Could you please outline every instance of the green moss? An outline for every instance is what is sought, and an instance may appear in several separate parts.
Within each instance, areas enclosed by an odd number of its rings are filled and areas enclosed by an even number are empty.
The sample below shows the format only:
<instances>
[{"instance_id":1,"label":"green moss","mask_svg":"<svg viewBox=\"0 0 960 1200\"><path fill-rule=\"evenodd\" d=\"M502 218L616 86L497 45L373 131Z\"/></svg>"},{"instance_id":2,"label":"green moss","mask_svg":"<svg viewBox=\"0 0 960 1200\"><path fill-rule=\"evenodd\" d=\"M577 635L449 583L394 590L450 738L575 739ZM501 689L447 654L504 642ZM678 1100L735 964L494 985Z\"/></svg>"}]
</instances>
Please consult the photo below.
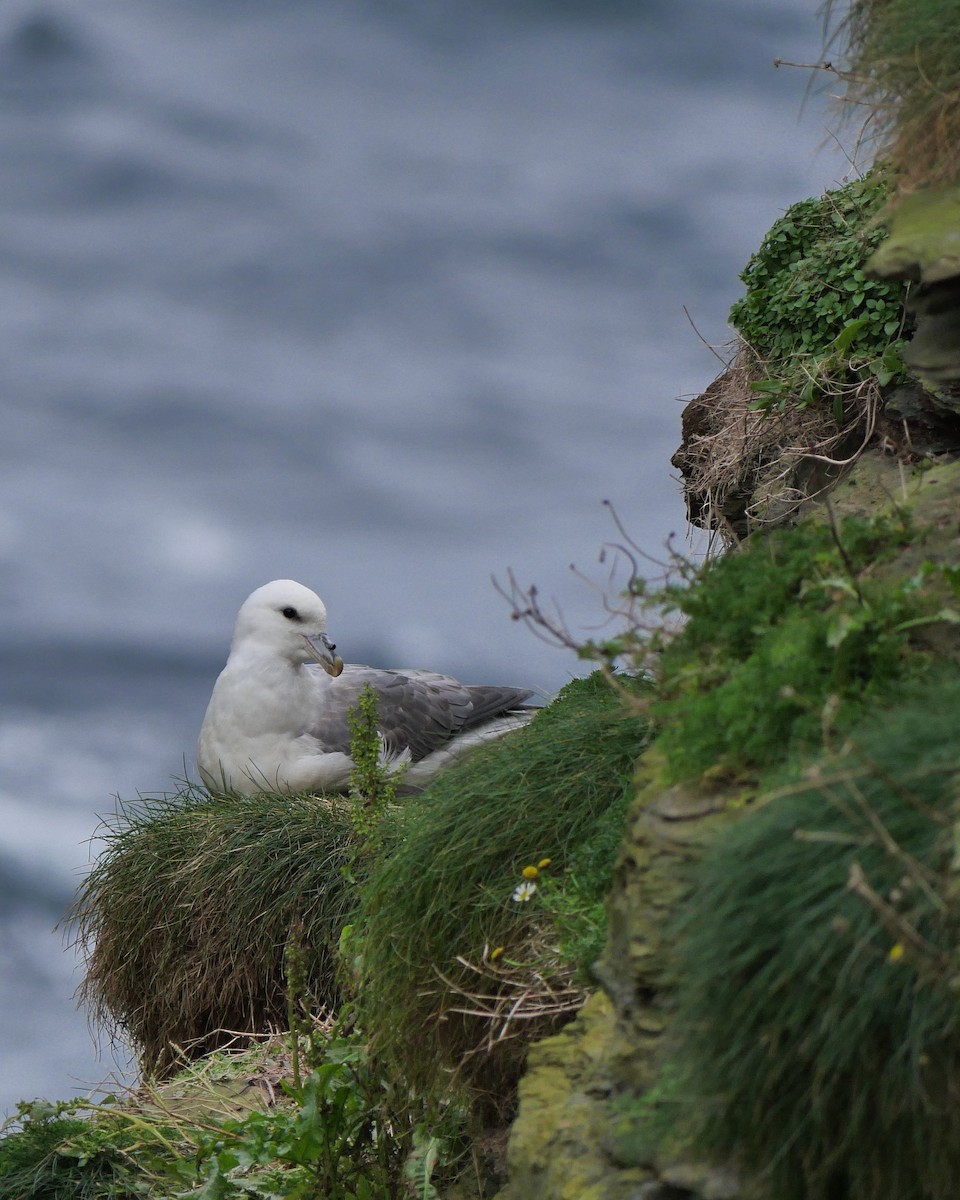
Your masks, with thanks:
<instances>
[{"instance_id":1,"label":"green moss","mask_svg":"<svg viewBox=\"0 0 960 1200\"><path fill-rule=\"evenodd\" d=\"M693 872L693 893L673 931L678 1006L668 1082L699 1147L725 1161L732 1154L764 1180L764 1193L783 1200L918 1200L953 1195L960 1172L960 1115L953 1091L960 1064L956 1014L958 920L955 839L960 680L953 676L909 691L902 706L855 731L846 757L826 760L723 833Z\"/></svg>"},{"instance_id":2,"label":"green moss","mask_svg":"<svg viewBox=\"0 0 960 1200\"><path fill-rule=\"evenodd\" d=\"M740 551L709 563L693 587L675 592L675 602L690 621L663 652L661 695L653 710L664 726L657 744L666 756L668 780L677 780L713 769L753 773L776 765L794 753L818 747L826 724L837 731L849 726L869 704L883 700L905 676L922 669L924 658L910 649L909 634L929 607L921 589L922 579L883 580L876 575L877 567L915 537L900 516L846 520L838 527L808 522L796 528L773 532Z\"/></svg>"},{"instance_id":3,"label":"green moss","mask_svg":"<svg viewBox=\"0 0 960 1200\"><path fill-rule=\"evenodd\" d=\"M868 279L863 264L885 235L876 219L888 190L883 175L876 171L822 197L795 203L772 227L741 275L747 292L731 309L730 322L761 360L769 378L754 385L758 395L756 407L784 407L787 402L808 404L826 393L835 393L846 381L873 378L885 386L903 371L898 351L905 293L903 284Z\"/></svg>"},{"instance_id":4,"label":"green moss","mask_svg":"<svg viewBox=\"0 0 960 1200\"><path fill-rule=\"evenodd\" d=\"M882 241L869 260L868 268L879 276L918 279L926 283L935 283L960 275L960 247L957 243L957 230L960 226L960 189L952 188L920 191L904 197L889 221L889 237Z\"/></svg>"}]
</instances>

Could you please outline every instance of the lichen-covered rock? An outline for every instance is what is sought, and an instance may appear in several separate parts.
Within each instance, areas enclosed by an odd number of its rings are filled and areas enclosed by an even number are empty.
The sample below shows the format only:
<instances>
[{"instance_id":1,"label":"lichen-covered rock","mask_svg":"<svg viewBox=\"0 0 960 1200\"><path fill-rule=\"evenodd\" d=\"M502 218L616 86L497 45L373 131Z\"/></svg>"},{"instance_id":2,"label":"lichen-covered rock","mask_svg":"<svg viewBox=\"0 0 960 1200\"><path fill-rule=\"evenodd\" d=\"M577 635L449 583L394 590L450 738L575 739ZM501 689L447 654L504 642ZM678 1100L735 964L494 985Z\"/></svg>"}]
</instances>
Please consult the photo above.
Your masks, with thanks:
<instances>
[{"instance_id":1,"label":"lichen-covered rock","mask_svg":"<svg viewBox=\"0 0 960 1200\"><path fill-rule=\"evenodd\" d=\"M714 829L741 809L745 796L740 790L712 784L709 780L666 787L662 780L662 764L655 748L642 758L636 774L637 799L629 815L625 837L617 862L608 907L608 942L596 972L614 1003L619 1018L641 1043L656 1043L664 1024L662 992L666 967L663 939L665 924L686 890L685 867Z\"/></svg>"},{"instance_id":2,"label":"lichen-covered rock","mask_svg":"<svg viewBox=\"0 0 960 1200\"><path fill-rule=\"evenodd\" d=\"M960 275L960 187L918 191L904 196L887 220L888 234L866 264L870 273L883 278L897 278L928 284L939 283Z\"/></svg>"},{"instance_id":3,"label":"lichen-covered rock","mask_svg":"<svg viewBox=\"0 0 960 1200\"><path fill-rule=\"evenodd\" d=\"M623 1074L634 1050L625 1038L609 999L601 992L590 998L573 1023L531 1049L527 1071L520 1084L520 1111L511 1131L507 1160L510 1182L496 1200L636 1200L641 1185L655 1179L655 1172L640 1166L622 1169L607 1152L615 1118L610 1099L623 1089Z\"/></svg>"}]
</instances>

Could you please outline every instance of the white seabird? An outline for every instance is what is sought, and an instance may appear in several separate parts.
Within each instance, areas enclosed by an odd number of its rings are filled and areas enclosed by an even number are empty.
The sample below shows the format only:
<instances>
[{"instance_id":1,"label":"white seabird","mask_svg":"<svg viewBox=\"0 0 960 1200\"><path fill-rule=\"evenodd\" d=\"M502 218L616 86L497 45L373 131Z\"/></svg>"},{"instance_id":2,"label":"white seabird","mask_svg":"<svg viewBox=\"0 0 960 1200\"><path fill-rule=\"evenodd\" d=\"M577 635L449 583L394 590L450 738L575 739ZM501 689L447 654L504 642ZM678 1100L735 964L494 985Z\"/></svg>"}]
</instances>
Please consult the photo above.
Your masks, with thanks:
<instances>
[{"instance_id":1,"label":"white seabird","mask_svg":"<svg viewBox=\"0 0 960 1200\"><path fill-rule=\"evenodd\" d=\"M448 676L422 670L382 670L360 665L344 665L327 635L327 609L315 592L291 580L276 580L255 590L239 609L227 663L216 682L201 729L197 753L199 773L209 790L244 793L346 791L351 770L349 713L365 684L377 691L381 760L391 770L403 767L402 789L421 788L443 767L475 745L526 724L532 712L522 707L532 692L514 687L467 686Z\"/></svg>"}]
</instances>

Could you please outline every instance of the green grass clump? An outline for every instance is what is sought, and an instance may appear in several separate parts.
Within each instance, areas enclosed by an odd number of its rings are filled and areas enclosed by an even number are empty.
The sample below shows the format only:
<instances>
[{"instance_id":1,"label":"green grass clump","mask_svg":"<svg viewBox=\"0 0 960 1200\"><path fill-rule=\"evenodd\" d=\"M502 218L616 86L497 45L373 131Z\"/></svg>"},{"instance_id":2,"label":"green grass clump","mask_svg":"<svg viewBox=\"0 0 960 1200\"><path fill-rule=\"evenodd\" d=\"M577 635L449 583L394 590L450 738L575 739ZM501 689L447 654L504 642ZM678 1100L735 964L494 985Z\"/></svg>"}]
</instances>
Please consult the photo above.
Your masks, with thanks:
<instances>
[{"instance_id":1,"label":"green grass clump","mask_svg":"<svg viewBox=\"0 0 960 1200\"><path fill-rule=\"evenodd\" d=\"M793 752L817 749L826 719L833 729L848 727L871 704L884 699L908 673L920 670L925 660L909 646L910 630L929 619L920 579L892 580L879 578L875 568L913 538L901 517L868 520L847 519L839 526L806 522L794 529L774 531L737 553L709 562L693 587L673 591L674 602L690 619L678 636L666 646L661 659L661 697L653 709L664 726L658 744L666 756L668 776L676 781L717 767L734 774L757 772L780 763Z\"/></svg>"},{"instance_id":2,"label":"green grass clump","mask_svg":"<svg viewBox=\"0 0 960 1200\"><path fill-rule=\"evenodd\" d=\"M88 1101L73 1101L54 1104L39 1101L19 1104L17 1116L0 1129L0 1200L145 1200L171 1194L163 1185L171 1181L154 1169L156 1156L168 1145L166 1131L150 1123L126 1121L116 1110L106 1107L99 1110ZM8 1128L15 1121L17 1128Z\"/></svg>"},{"instance_id":3,"label":"green grass clump","mask_svg":"<svg viewBox=\"0 0 960 1200\"><path fill-rule=\"evenodd\" d=\"M731 309L730 322L761 361L766 377L753 385L758 397L754 407L783 409L787 403L805 406L827 393L841 398L848 383L874 379L883 387L903 372L899 348L905 293L905 285L868 279L862 267L886 233L875 219L888 194L884 175L875 171L823 196L796 203L774 224L740 276L747 292Z\"/></svg>"},{"instance_id":4,"label":"green grass clump","mask_svg":"<svg viewBox=\"0 0 960 1200\"><path fill-rule=\"evenodd\" d=\"M525 903L511 899L523 869L548 859L551 887L563 888L572 863L580 861L578 904L586 922L566 932L571 942L588 935L594 905L609 886L613 840L601 831L607 817L619 827L635 764L647 738L647 722L629 712L622 699L600 673L571 683L523 729L442 774L421 797L405 808L400 844L371 874L362 891L364 980L359 999L360 1019L381 1053L414 1086L432 1092L443 1091L446 1069L456 1066L486 1038L491 1023L453 1010L469 1005L448 986L495 993L495 981L472 973L457 957L479 964L486 950L503 949L499 962L541 967L544 956L557 960L555 930L539 895ZM524 1044L551 1026L549 1018L523 1021L523 1036L507 1038L494 1049L470 1059L465 1073L481 1075L508 1105ZM627 685L644 692L646 685L638 682Z\"/></svg>"},{"instance_id":5,"label":"green grass clump","mask_svg":"<svg viewBox=\"0 0 960 1200\"><path fill-rule=\"evenodd\" d=\"M953 676L910 691L901 707L855 731L849 752L796 776L796 781L725 832L693 871L693 890L675 932L677 1013L667 1064L672 1121L686 1124L689 1144L724 1161L734 1157L778 1200L928 1200L955 1195L960 1171L960 1112L955 1091L960 1069L960 1027L957 1016L959 914L956 878L957 779L960 772L960 680Z\"/></svg>"},{"instance_id":6,"label":"green grass clump","mask_svg":"<svg viewBox=\"0 0 960 1200\"><path fill-rule=\"evenodd\" d=\"M80 1118L61 1115L52 1105L42 1118L29 1119L24 1105L23 1126L0 1137L0 1200L21 1200L25 1197L42 1197L52 1200L74 1200L99 1195L100 1178L91 1186L84 1187L82 1179L78 1180L77 1158L62 1153L63 1146L70 1137L83 1133L88 1123Z\"/></svg>"},{"instance_id":7,"label":"green grass clump","mask_svg":"<svg viewBox=\"0 0 960 1200\"><path fill-rule=\"evenodd\" d=\"M139 1051L144 1071L166 1072L180 1060L178 1046L192 1058L228 1041L232 1032L259 1032L284 1023L288 1011L282 958L293 929L311 945L306 984L317 1001L335 1006L339 998L336 953L341 928L355 900L347 876L353 851L351 813L341 801L312 797L259 795L255 798L210 795L189 788L182 793L125 806L103 835L106 846L80 891L74 920L82 943L88 948L88 973L81 992L95 1017L124 1033Z\"/></svg>"}]
</instances>

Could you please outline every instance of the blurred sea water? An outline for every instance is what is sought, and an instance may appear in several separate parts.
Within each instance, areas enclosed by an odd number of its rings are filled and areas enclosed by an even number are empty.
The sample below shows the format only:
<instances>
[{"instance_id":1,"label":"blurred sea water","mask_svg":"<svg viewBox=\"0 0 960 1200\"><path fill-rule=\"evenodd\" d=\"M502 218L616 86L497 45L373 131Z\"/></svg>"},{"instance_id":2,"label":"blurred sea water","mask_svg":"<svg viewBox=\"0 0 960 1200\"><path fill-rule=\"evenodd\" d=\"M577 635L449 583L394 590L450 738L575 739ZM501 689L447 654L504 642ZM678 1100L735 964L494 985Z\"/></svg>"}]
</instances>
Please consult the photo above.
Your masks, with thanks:
<instances>
[{"instance_id":1,"label":"blurred sea water","mask_svg":"<svg viewBox=\"0 0 960 1200\"><path fill-rule=\"evenodd\" d=\"M241 600L266 579L291 575L323 594L338 647L353 661L432 667L470 678L556 689L583 666L517 626L489 580L511 568L557 602L575 631L597 621L597 597L568 571L570 562L589 572L614 529L600 502L609 498L634 540L654 555L686 525L669 458L679 439L679 399L703 389L720 365L702 341L722 345L739 269L787 204L837 183L850 168L840 155L822 153L826 104L801 71L773 70L773 57L814 62L822 50L818 17L805 0L93 0L8 0L0 9L0 457L0 1112L24 1098L82 1093L115 1068L109 1054L100 1061L73 997L79 970L57 924L89 860L99 816L190 771L196 733Z\"/></svg>"}]
</instances>

